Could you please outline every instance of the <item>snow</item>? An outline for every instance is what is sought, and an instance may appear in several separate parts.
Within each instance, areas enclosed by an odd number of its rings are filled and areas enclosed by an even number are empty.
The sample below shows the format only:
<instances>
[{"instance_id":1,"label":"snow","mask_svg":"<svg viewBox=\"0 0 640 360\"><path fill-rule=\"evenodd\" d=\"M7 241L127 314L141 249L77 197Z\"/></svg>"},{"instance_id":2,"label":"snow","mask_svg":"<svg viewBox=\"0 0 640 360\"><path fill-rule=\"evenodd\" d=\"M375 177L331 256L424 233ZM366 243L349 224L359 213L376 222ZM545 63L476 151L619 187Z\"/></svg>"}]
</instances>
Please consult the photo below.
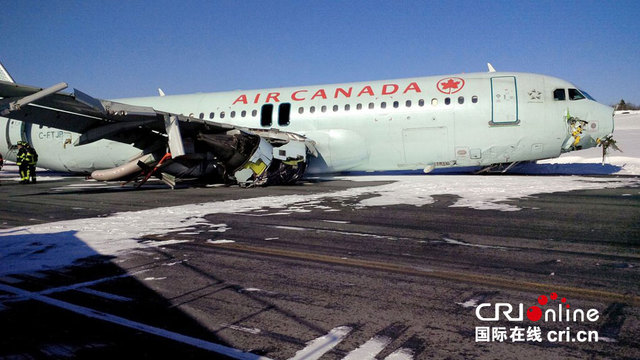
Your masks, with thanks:
<instances>
[{"instance_id":1,"label":"snow","mask_svg":"<svg viewBox=\"0 0 640 360\"><path fill-rule=\"evenodd\" d=\"M212 224L204 218L212 214L248 214L264 213L270 216L286 216L292 212L323 211L340 211L344 207L362 207L399 205L422 206L434 203L437 196L451 195L452 207L466 207L480 210L521 211L514 201L540 194L580 190L640 186L640 117L640 113L616 115L616 129L614 136L624 153L615 153L607 156L608 165L602 166L600 148L567 153L559 158L530 165L527 174L532 175L546 174L549 166L572 171L571 176L555 176L551 177L506 175L494 176L455 175L373 176L349 176L342 179L357 182L385 181L383 185L356 187L334 192L329 191L315 194L271 196L166 207L137 211L116 213L105 217L70 220L0 230L0 275L29 273L68 266L77 261L96 255L118 256L137 249L172 245L195 240L188 234L209 232L224 233L230 229L226 224ZM0 174L3 180L13 180L17 171L14 165L9 165ZM40 173L39 181L53 181L59 174ZM589 177L594 169L600 169L603 174L631 175L635 176L607 176ZM283 229L299 231L312 231L305 228L279 226ZM167 239L162 241L143 240L146 235ZM212 244L234 241L225 239L210 239ZM639 194L638 190L634 189L624 195ZM89 186L94 186L94 182L84 182Z\"/></svg>"},{"instance_id":2,"label":"snow","mask_svg":"<svg viewBox=\"0 0 640 360\"><path fill-rule=\"evenodd\" d=\"M207 243L212 244L224 244L235 243L235 241L231 240L223 239L217 240L213 240L209 239L208 241L207 239Z\"/></svg>"},{"instance_id":3,"label":"snow","mask_svg":"<svg viewBox=\"0 0 640 360\"><path fill-rule=\"evenodd\" d=\"M476 307L478 304L479 299L471 299L464 302L457 302L456 304L460 305L465 308Z\"/></svg>"},{"instance_id":4,"label":"snow","mask_svg":"<svg viewBox=\"0 0 640 360\"><path fill-rule=\"evenodd\" d=\"M617 145L623 152L618 152L610 148L605 158L605 165L602 164L602 149L600 147L566 153L555 159L550 159L542 161L538 161L539 168L539 173L543 174L547 171L558 173L591 174L640 175L640 111L629 111L629 115L618 111L614 117L614 131L613 138L617 141ZM534 167L529 173L537 173Z\"/></svg>"}]
</instances>

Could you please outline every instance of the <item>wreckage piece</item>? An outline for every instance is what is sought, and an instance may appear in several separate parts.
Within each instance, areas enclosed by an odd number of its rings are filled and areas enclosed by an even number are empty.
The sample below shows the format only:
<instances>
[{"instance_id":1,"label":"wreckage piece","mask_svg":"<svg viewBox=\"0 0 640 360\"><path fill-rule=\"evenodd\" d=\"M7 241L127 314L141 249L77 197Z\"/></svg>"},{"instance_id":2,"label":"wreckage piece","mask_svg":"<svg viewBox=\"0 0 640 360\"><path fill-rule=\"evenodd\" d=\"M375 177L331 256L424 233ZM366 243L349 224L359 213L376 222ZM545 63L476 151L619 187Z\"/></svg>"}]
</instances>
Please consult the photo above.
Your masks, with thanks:
<instances>
[{"instance_id":1,"label":"wreckage piece","mask_svg":"<svg viewBox=\"0 0 640 360\"><path fill-rule=\"evenodd\" d=\"M243 187L262 186L282 184L292 184L302 177L306 168L307 152L314 144L307 143L307 139L298 135L283 132L275 130L269 131L262 130L258 131L234 129L222 134L209 134L199 133L198 141L204 142L224 166L231 179Z\"/></svg>"},{"instance_id":2,"label":"wreckage piece","mask_svg":"<svg viewBox=\"0 0 640 360\"><path fill-rule=\"evenodd\" d=\"M146 154L139 156L124 164L113 168L93 171L91 174L91 178L100 181L104 181L121 180L130 177L139 173L142 169L139 165L139 163L149 164L157 161L152 154Z\"/></svg>"}]
</instances>

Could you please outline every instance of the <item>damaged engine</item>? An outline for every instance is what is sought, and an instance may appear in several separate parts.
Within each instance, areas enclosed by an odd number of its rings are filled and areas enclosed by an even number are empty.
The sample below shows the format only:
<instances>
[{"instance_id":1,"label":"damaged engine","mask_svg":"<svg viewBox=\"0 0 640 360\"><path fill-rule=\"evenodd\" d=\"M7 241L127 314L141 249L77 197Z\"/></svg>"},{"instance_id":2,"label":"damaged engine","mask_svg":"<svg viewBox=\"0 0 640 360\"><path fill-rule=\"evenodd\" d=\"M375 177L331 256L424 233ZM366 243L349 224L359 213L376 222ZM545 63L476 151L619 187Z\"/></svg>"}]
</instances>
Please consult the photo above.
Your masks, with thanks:
<instances>
[{"instance_id":1,"label":"damaged engine","mask_svg":"<svg viewBox=\"0 0 640 360\"><path fill-rule=\"evenodd\" d=\"M207 184L237 184L244 187L293 184L303 177L306 167L308 154L315 154L313 143L300 135L274 130L248 130L233 128L222 132L201 130L189 136L179 135L179 140L169 132L167 144L169 151L165 154L158 150L137 158L128 163L113 169L95 171L91 176L98 180L132 180L141 185L152 176L158 177L173 188L177 179L190 180Z\"/></svg>"}]
</instances>

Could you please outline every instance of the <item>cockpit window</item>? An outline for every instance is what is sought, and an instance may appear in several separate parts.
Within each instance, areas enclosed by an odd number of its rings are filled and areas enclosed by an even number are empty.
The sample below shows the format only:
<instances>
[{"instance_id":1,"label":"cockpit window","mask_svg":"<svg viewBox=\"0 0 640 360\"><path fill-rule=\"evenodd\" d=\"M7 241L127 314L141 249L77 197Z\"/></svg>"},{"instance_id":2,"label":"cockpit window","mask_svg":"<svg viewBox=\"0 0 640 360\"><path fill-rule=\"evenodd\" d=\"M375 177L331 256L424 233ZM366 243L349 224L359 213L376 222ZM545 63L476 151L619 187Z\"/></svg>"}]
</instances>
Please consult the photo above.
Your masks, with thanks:
<instances>
[{"instance_id":1,"label":"cockpit window","mask_svg":"<svg viewBox=\"0 0 640 360\"><path fill-rule=\"evenodd\" d=\"M557 89L553 91L554 100L566 100L565 89Z\"/></svg>"},{"instance_id":2,"label":"cockpit window","mask_svg":"<svg viewBox=\"0 0 640 360\"><path fill-rule=\"evenodd\" d=\"M580 100L585 99L585 97L579 90L570 88L569 90L568 88L569 98L571 100Z\"/></svg>"},{"instance_id":3,"label":"cockpit window","mask_svg":"<svg viewBox=\"0 0 640 360\"><path fill-rule=\"evenodd\" d=\"M579 91L588 99L593 101L597 101L594 98L585 91L581 89Z\"/></svg>"}]
</instances>

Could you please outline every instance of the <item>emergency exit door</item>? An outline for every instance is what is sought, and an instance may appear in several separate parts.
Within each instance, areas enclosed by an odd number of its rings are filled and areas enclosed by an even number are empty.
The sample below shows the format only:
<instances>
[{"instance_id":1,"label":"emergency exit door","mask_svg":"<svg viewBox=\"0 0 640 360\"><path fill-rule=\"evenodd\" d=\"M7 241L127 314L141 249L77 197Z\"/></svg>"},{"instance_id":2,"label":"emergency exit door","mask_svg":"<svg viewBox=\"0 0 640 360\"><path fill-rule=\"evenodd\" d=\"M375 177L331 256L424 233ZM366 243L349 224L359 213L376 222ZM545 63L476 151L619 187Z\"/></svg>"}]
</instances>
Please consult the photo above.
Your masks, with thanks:
<instances>
[{"instance_id":1,"label":"emergency exit door","mask_svg":"<svg viewBox=\"0 0 640 360\"><path fill-rule=\"evenodd\" d=\"M8 145L16 145L20 141L24 141L25 139L26 123L16 120L11 119L7 119L7 123L6 138Z\"/></svg>"},{"instance_id":2,"label":"emergency exit door","mask_svg":"<svg viewBox=\"0 0 640 360\"><path fill-rule=\"evenodd\" d=\"M519 122L518 115L518 102L517 95L516 78L512 76L507 76L503 77L495 77L491 78L492 110L492 123L497 125L510 124L516 124Z\"/></svg>"}]
</instances>

